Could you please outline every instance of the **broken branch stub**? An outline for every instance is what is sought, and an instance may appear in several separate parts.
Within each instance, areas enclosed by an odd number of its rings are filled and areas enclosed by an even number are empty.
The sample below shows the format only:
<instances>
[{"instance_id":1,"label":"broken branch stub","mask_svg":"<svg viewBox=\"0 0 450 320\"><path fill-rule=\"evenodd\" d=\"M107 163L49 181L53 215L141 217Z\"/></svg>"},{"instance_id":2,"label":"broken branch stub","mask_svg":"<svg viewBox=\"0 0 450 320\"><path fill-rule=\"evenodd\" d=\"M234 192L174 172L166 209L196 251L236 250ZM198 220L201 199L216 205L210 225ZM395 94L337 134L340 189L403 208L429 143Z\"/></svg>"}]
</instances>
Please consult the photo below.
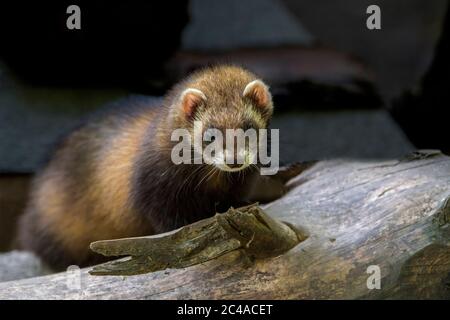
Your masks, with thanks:
<instances>
[{"instance_id":1,"label":"broken branch stub","mask_svg":"<svg viewBox=\"0 0 450 320\"><path fill-rule=\"evenodd\" d=\"M89 272L93 275L133 275L162 270L168 268L182 268L202 263L235 250L241 250L251 258L266 258L278 256L294 247L306 238L305 233L289 224L273 219L264 212L257 204L236 209L231 208L225 213L216 215L170 232L159 235L92 242L90 247L94 251L106 256L131 256L127 258L109 262L96 266Z\"/></svg>"}]
</instances>

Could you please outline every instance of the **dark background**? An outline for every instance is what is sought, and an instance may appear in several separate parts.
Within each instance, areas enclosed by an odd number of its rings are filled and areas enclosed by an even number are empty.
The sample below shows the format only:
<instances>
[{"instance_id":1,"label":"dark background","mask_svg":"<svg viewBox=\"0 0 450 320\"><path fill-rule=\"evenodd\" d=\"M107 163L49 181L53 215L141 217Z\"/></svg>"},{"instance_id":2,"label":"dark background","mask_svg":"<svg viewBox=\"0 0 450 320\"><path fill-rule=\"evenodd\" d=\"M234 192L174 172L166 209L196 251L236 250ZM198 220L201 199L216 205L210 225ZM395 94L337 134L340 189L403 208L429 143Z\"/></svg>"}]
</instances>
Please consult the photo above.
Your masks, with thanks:
<instances>
[{"instance_id":1,"label":"dark background","mask_svg":"<svg viewBox=\"0 0 450 320\"><path fill-rule=\"evenodd\" d=\"M107 103L132 94L153 95L157 100L174 83L196 68L219 62L240 64L259 74L272 88L276 106L273 127L280 128L281 147L280 154L284 162L342 157L375 159L401 157L417 148L433 148L449 152L446 110L449 105L449 43L450 15L447 1L396 0L375 2L360 0L341 1L249 0L193 0L189 1L57 1L0 3L0 251L10 248L17 218L25 203L31 174L38 170L55 142L82 118ZM367 30L366 25L366 7L375 3L381 7L381 30ZM81 9L81 30L67 30L66 25L66 7L77 3Z\"/></svg>"}]
</instances>

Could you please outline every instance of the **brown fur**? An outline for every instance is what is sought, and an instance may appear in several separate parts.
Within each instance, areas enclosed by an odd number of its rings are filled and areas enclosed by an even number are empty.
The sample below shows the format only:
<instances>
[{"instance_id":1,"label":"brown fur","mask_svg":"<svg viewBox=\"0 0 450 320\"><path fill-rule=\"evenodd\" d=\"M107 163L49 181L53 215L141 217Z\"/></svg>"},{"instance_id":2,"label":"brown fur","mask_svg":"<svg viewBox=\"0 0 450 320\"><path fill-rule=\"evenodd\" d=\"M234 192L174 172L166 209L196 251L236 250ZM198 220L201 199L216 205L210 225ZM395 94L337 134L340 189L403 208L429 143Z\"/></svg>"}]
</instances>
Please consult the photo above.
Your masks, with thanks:
<instances>
[{"instance_id":1,"label":"brown fur","mask_svg":"<svg viewBox=\"0 0 450 320\"><path fill-rule=\"evenodd\" d=\"M253 74L236 67L225 66L207 69L193 75L173 88L164 101L162 107L141 106L134 112L117 112L88 123L71 134L58 149L45 169L37 175L34 181L27 209L20 222L19 240L23 248L37 252L50 266L62 268L71 264L88 265L102 260L89 250L89 244L96 240L145 235L167 231L212 215L217 211L241 203L245 192L258 174L254 171L238 174L216 172L207 179L208 165L174 165L170 158L170 151L175 142L170 141L170 134L174 128L192 128L193 117L219 128L238 128L249 122L255 128L266 127L272 113L271 101L263 110L241 96L245 86L256 78ZM199 106L191 118L179 105L179 95L185 88L195 88L202 91L207 97L207 102Z\"/></svg>"}]
</instances>

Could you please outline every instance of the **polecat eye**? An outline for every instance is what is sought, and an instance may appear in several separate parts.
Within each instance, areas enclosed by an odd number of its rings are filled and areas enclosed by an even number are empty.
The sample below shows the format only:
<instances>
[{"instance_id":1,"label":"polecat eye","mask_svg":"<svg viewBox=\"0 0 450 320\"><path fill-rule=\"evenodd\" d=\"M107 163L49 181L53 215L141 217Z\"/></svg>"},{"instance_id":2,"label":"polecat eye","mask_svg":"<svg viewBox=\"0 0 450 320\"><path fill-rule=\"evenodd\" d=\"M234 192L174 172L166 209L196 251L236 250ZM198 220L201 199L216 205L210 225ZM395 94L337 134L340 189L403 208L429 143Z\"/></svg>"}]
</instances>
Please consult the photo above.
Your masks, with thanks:
<instances>
[{"instance_id":1,"label":"polecat eye","mask_svg":"<svg viewBox=\"0 0 450 320\"><path fill-rule=\"evenodd\" d=\"M210 144L208 143L213 143L216 139L216 135L217 135L219 131L217 128L211 127L204 132L204 142Z\"/></svg>"},{"instance_id":2,"label":"polecat eye","mask_svg":"<svg viewBox=\"0 0 450 320\"><path fill-rule=\"evenodd\" d=\"M250 129L254 129L255 127L253 123L249 121L248 122L244 122L242 125L242 128L244 132Z\"/></svg>"}]
</instances>

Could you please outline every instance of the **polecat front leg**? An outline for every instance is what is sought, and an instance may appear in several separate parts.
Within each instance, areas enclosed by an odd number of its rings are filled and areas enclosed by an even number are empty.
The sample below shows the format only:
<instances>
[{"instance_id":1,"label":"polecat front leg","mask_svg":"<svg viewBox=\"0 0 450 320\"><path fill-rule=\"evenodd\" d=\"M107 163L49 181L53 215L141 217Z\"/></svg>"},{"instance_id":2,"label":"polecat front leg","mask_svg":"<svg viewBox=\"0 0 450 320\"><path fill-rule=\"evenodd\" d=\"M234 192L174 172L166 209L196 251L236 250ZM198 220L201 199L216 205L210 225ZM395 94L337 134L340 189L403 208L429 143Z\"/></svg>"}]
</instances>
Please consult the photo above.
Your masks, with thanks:
<instances>
[{"instance_id":1,"label":"polecat front leg","mask_svg":"<svg viewBox=\"0 0 450 320\"><path fill-rule=\"evenodd\" d=\"M307 162L299 162L289 165L281 167L275 175L267 176L260 175L256 176L249 187L248 192L245 196L246 202L251 203L257 202L264 203L270 202L280 198L291 189L287 184L287 182L301 173L314 165L317 161L309 161Z\"/></svg>"}]
</instances>

